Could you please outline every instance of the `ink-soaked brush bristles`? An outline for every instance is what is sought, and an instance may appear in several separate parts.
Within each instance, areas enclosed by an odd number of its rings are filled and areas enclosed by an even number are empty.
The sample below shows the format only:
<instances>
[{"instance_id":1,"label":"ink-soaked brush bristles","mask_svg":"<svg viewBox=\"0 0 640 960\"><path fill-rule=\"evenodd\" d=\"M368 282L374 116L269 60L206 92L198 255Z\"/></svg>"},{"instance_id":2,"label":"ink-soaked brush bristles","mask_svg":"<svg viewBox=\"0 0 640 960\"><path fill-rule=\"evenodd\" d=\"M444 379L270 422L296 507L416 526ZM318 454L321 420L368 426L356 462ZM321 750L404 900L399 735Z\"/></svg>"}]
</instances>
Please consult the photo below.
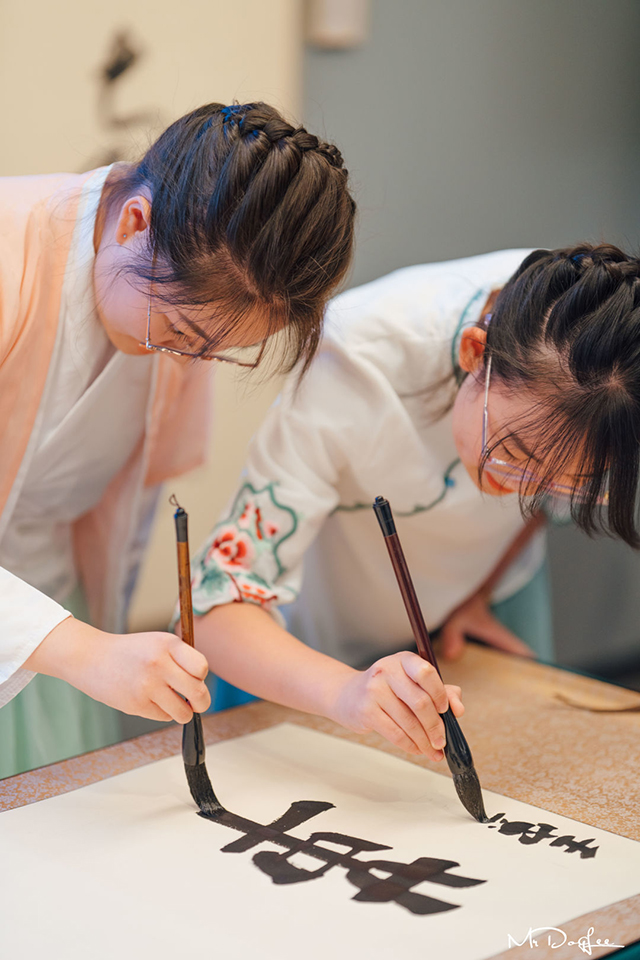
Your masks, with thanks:
<instances>
[{"instance_id":1,"label":"ink-soaked brush bristles","mask_svg":"<svg viewBox=\"0 0 640 960\"><path fill-rule=\"evenodd\" d=\"M185 764L185 771L191 795L199 808L199 816L214 819L226 810L218 801L213 790L206 768L205 764L198 764L192 767Z\"/></svg>"},{"instance_id":2,"label":"ink-soaked brush bristles","mask_svg":"<svg viewBox=\"0 0 640 960\"><path fill-rule=\"evenodd\" d=\"M224 812L224 808L219 802L213 790L205 763L205 745L201 717L199 713L194 713L192 719L183 727L182 746L182 755L190 792L199 809L199 814L205 817L212 818Z\"/></svg>"},{"instance_id":3,"label":"ink-soaked brush bristles","mask_svg":"<svg viewBox=\"0 0 640 960\"><path fill-rule=\"evenodd\" d=\"M460 800L466 809L478 822L483 823L487 822L488 818L484 806L479 780L474 768L461 773L454 774L453 779L455 788Z\"/></svg>"},{"instance_id":4,"label":"ink-soaked brush bristles","mask_svg":"<svg viewBox=\"0 0 640 960\"><path fill-rule=\"evenodd\" d=\"M460 800L467 811L480 823L486 822L487 816L485 811L479 779L475 770L470 749L457 719L449 708L442 716L446 734L445 757L452 773L456 790Z\"/></svg>"}]
</instances>

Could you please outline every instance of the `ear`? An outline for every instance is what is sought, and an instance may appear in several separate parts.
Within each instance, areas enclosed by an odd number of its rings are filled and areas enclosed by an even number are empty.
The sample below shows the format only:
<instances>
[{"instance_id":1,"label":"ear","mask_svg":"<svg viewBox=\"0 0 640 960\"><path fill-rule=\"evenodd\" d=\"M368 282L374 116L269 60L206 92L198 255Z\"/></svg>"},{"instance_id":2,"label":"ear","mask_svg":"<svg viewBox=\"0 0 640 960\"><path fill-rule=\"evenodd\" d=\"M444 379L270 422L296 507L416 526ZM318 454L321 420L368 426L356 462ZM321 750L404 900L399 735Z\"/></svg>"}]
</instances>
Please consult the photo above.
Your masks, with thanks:
<instances>
[{"instance_id":1,"label":"ear","mask_svg":"<svg viewBox=\"0 0 640 960\"><path fill-rule=\"evenodd\" d=\"M459 348L459 365L466 373L472 373L476 371L481 364L485 348L487 335L487 330L477 326L467 328L463 331Z\"/></svg>"},{"instance_id":2,"label":"ear","mask_svg":"<svg viewBox=\"0 0 640 960\"><path fill-rule=\"evenodd\" d=\"M151 205L149 199L143 195L137 195L130 198L124 203L120 212L115 230L115 239L118 244L125 245L136 237L142 236L149 227L151 215Z\"/></svg>"}]
</instances>

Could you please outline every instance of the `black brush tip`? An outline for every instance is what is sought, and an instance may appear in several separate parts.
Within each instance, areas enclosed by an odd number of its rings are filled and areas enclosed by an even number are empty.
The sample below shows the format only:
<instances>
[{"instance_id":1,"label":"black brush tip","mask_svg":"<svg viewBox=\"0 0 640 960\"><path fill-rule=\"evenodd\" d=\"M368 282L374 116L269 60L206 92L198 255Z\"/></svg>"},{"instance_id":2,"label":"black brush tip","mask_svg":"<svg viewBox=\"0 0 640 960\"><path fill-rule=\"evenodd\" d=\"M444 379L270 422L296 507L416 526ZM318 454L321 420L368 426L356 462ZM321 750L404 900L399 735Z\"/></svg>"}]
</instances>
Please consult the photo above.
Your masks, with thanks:
<instances>
[{"instance_id":1,"label":"black brush tip","mask_svg":"<svg viewBox=\"0 0 640 960\"><path fill-rule=\"evenodd\" d=\"M226 810L220 803L214 792L204 762L193 765L185 763L184 767L189 787L192 797L199 809L199 813L204 817L214 819Z\"/></svg>"},{"instance_id":2,"label":"black brush tip","mask_svg":"<svg viewBox=\"0 0 640 960\"><path fill-rule=\"evenodd\" d=\"M481 788L479 780L474 768L472 767L467 770L454 774L453 779L456 791L460 800L467 811L480 823L486 823L488 819L484 806Z\"/></svg>"}]
</instances>

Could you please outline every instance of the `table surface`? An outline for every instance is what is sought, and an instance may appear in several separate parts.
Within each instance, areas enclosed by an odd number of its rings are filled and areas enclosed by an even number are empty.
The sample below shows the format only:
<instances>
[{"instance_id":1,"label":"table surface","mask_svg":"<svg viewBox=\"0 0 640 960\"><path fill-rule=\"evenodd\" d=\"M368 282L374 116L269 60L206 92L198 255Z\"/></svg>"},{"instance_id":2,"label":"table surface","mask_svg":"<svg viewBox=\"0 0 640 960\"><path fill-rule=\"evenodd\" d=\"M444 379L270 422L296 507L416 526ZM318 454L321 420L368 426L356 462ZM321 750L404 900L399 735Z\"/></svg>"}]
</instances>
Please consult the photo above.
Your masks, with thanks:
<instances>
[{"instance_id":1,"label":"table surface","mask_svg":"<svg viewBox=\"0 0 640 960\"><path fill-rule=\"evenodd\" d=\"M461 660L442 666L444 680L461 685L466 711L461 723L473 752L475 765L483 787L577 820L640 841L640 712L598 713L565 704L557 695L561 694L586 708L640 708L640 694L591 678L470 644ZM104 749L0 781L0 812L54 796L180 752L181 728L171 727ZM447 766L408 756L375 734L353 734L330 721L263 701L202 718L208 745L284 722L293 722L386 751L447 776ZM576 920L563 927L570 940L586 934L589 926L595 926L595 935L622 944L640 938L640 895ZM578 947L544 948L536 949L536 959L572 960L585 955ZM499 956L507 960L531 957L531 947L513 948ZM608 954L598 949L599 958Z\"/></svg>"}]
</instances>

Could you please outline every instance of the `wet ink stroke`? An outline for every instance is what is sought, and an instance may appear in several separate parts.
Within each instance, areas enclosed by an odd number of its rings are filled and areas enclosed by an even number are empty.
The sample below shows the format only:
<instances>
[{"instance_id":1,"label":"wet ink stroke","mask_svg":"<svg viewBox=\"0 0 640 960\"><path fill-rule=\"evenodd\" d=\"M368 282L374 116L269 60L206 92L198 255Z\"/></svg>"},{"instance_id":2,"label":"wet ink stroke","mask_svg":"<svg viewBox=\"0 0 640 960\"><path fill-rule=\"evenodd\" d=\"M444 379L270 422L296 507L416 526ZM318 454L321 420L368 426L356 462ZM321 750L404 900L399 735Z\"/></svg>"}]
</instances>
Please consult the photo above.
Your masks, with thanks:
<instances>
[{"instance_id":1,"label":"wet ink stroke","mask_svg":"<svg viewBox=\"0 0 640 960\"><path fill-rule=\"evenodd\" d=\"M346 869L346 880L360 890L351 899L361 902L376 903L396 903L416 915L438 914L456 909L461 905L416 892L412 888L425 881L446 887L459 888L482 885L486 880L451 874L449 870L460 867L460 863L439 858L421 857L409 863L383 859L359 860L357 854L393 849L388 846L338 832L313 832L305 841L286 832L335 807L331 802L303 800L293 802L282 816L268 824L261 824L222 808L216 814L198 814L244 835L220 848L223 853L244 853L265 842L284 847L286 852L258 851L251 859L258 869L279 885L297 883L318 879L335 867ZM580 859L594 858L599 848L592 846L593 838L579 841L572 835L558 835L557 828L550 824L508 820L502 812L488 819L487 827L507 836L517 836L520 843L530 846L548 840L551 847L564 847L566 853L580 852ZM301 867L290 861L297 854L306 855L322 862L316 870Z\"/></svg>"},{"instance_id":2,"label":"wet ink stroke","mask_svg":"<svg viewBox=\"0 0 640 960\"><path fill-rule=\"evenodd\" d=\"M444 886L461 888L479 885L487 881L447 873L450 869L461 866L457 862L435 858L421 857L409 863L386 860L359 860L355 855L367 851L391 850L389 846L334 832L315 832L306 840L291 836L287 831L334 807L330 802L308 801L295 801L284 814L269 824L263 825L225 810L206 818L244 834L221 849L226 853L243 853L266 841L286 848L286 852L258 851L252 858L254 864L277 884L299 883L319 878L336 866L346 870L346 879L360 890L352 899L360 902L379 903L393 902L418 915L436 914L456 909L461 905L414 892L413 887L424 881ZM290 858L296 853L305 854L323 862L316 870L309 870L290 863ZM323 842L347 849L341 851L322 846Z\"/></svg>"},{"instance_id":3,"label":"wet ink stroke","mask_svg":"<svg viewBox=\"0 0 640 960\"><path fill-rule=\"evenodd\" d=\"M487 825L489 829L496 829L500 822L499 833L510 836L518 836L519 842L526 845L535 844L547 840L551 840L549 846L554 847L565 847L565 853L580 852L580 859L594 858L599 848L590 846L594 841L594 837L577 842L574 835L567 835L559 836L555 826L545 823L535 823L520 821L508 821L502 812L488 819Z\"/></svg>"}]
</instances>

